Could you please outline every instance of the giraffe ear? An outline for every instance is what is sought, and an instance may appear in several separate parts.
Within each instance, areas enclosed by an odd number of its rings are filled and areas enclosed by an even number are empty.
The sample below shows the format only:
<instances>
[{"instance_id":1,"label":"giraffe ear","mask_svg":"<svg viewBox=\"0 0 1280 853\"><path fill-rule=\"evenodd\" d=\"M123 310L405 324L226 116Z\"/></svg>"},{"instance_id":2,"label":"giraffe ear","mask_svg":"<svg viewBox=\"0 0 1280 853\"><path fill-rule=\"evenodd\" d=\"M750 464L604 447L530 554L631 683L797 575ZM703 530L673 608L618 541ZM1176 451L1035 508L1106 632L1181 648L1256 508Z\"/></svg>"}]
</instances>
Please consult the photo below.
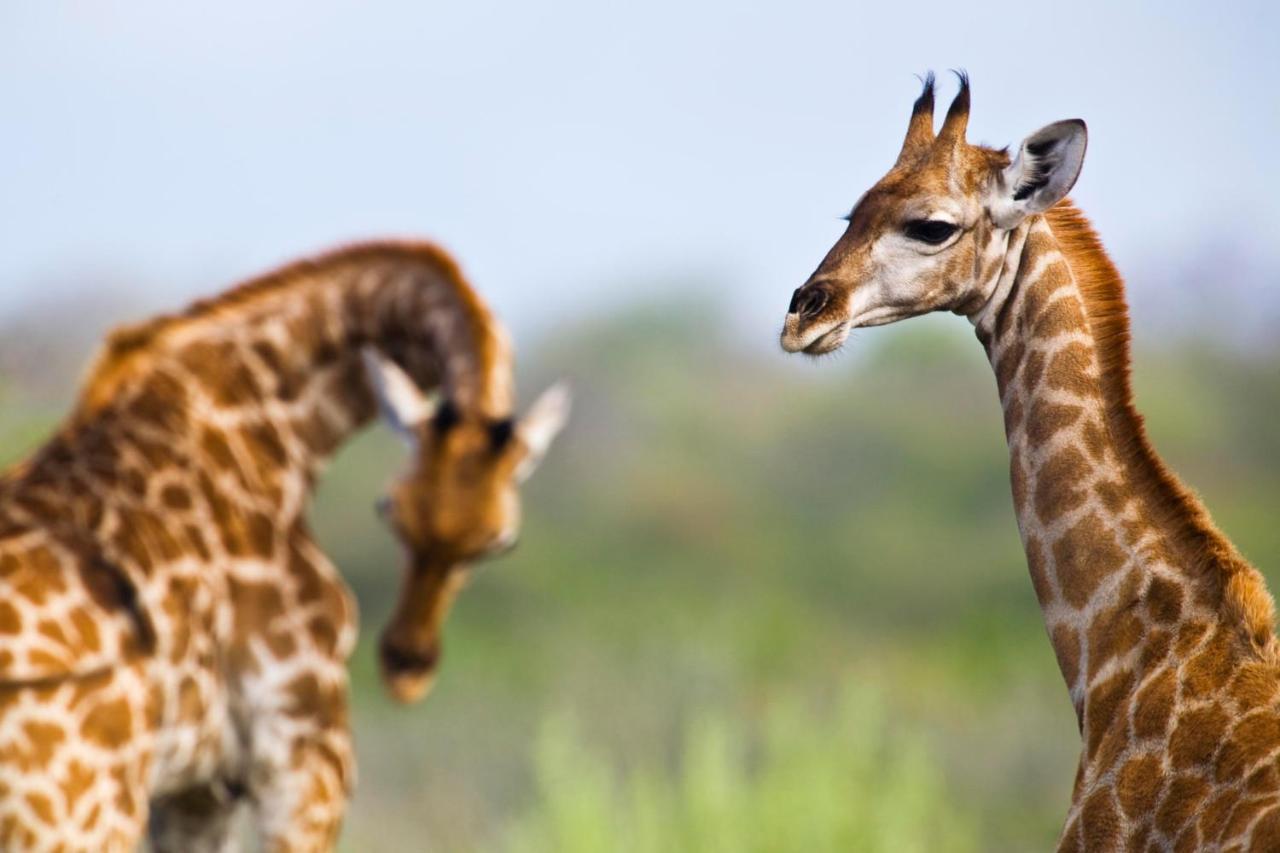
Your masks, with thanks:
<instances>
[{"instance_id":1,"label":"giraffe ear","mask_svg":"<svg viewBox=\"0 0 1280 853\"><path fill-rule=\"evenodd\" d=\"M411 443L415 442L419 425L434 416L440 402L438 394L425 394L401 367L374 349L366 347L362 349L361 355L371 388L383 417L391 428Z\"/></svg>"},{"instance_id":2,"label":"giraffe ear","mask_svg":"<svg viewBox=\"0 0 1280 853\"><path fill-rule=\"evenodd\" d=\"M1071 119L1051 124L1033 133L1022 142L1011 164L997 176L991 208L992 219L999 228L1013 228L1028 216L1043 212L1064 198L1074 185L1080 173L1087 145L1087 129L1083 120Z\"/></svg>"},{"instance_id":3,"label":"giraffe ear","mask_svg":"<svg viewBox=\"0 0 1280 853\"><path fill-rule=\"evenodd\" d=\"M541 461L554 439L567 423L571 407L571 395L567 383L559 381L542 393L518 423L516 430L528 453L516 471L517 480L523 481L531 475Z\"/></svg>"}]
</instances>

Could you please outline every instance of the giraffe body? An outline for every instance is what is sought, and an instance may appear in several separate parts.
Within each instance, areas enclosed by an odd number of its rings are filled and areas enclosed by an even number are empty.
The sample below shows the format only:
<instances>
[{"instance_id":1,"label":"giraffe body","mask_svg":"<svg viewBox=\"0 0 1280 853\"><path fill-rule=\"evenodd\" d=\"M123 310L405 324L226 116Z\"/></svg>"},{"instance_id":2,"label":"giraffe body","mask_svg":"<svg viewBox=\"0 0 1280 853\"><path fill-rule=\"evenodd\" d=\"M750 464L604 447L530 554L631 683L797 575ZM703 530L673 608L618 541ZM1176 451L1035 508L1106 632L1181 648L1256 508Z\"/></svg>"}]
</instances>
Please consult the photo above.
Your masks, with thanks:
<instances>
[{"instance_id":1,"label":"giraffe body","mask_svg":"<svg viewBox=\"0 0 1280 853\"><path fill-rule=\"evenodd\" d=\"M961 91L936 137L932 125L932 78L917 103L898 164L855 206L847 232L792 301L782 339L785 349L821 353L840 347L852 327L890 322L939 309L971 319L995 371L1010 452L1014 504L1035 592L1079 722L1083 746L1073 796L1058 846L1059 851L1271 851L1280 849L1280 659L1273 624L1273 603L1259 574L1215 528L1202 506L1159 461L1133 408L1129 377L1128 322L1121 279L1085 218L1063 198L1077 177L1086 147L1083 122L1060 122L1031 135L1014 156L964 142L970 93L963 77Z\"/></svg>"},{"instance_id":2,"label":"giraffe body","mask_svg":"<svg viewBox=\"0 0 1280 853\"><path fill-rule=\"evenodd\" d=\"M148 834L154 850L221 850L229 845L230 817L241 801L253 807L263 845L268 850L325 850L334 843L354 777L345 664L356 637L356 611L350 590L311 537L304 515L308 493L323 461L376 411L360 353L376 350L422 387L442 389L462 418L507 418L512 401L510 358L502 331L444 253L425 245L371 243L297 264L176 315L116 333L100 356L68 421L42 449L0 479L0 850L131 850ZM436 632L442 609L410 583L402 610L434 613ZM451 565L474 555L453 549Z\"/></svg>"}]
</instances>

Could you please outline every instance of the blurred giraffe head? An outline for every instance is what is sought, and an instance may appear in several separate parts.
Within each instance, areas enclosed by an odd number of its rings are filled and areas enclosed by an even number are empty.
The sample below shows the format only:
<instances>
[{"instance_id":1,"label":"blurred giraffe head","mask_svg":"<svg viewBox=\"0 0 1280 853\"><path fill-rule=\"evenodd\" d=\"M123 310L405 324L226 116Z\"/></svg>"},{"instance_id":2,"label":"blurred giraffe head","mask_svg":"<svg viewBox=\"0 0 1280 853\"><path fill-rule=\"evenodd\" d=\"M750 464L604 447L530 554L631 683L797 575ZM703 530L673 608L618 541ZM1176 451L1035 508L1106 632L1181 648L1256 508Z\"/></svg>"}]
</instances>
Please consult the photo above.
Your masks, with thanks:
<instances>
[{"instance_id":1,"label":"blurred giraffe head","mask_svg":"<svg viewBox=\"0 0 1280 853\"><path fill-rule=\"evenodd\" d=\"M568 390L560 383L544 392L523 417L494 419L479 413L464 411L435 393L425 394L398 365L370 349L364 352L367 373L385 420L407 441L413 451L409 466L379 503L379 511L401 542L407 558L405 583L393 617L382 635L379 652L383 678L392 696L407 703L423 697L432 684L440 654L442 625L474 562L509 551L517 542L520 520L518 485L532 473L567 420L570 404Z\"/></svg>"},{"instance_id":2,"label":"blurred giraffe head","mask_svg":"<svg viewBox=\"0 0 1280 853\"><path fill-rule=\"evenodd\" d=\"M959 73L960 88L938 133L933 132L934 80L930 74L915 104L901 151L891 170L858 200L849 216L846 230L808 280L793 294L780 338L784 350L819 355L839 349L853 328L885 324L932 311L948 310L969 315L980 309L990 295L987 288L999 271L1005 235L1029 217L1048 209L1066 196L1078 177L1086 147L1086 127L1076 119L1049 124L1023 141L1012 161L1006 151L968 144L964 138L971 104L968 77Z\"/></svg>"}]
</instances>

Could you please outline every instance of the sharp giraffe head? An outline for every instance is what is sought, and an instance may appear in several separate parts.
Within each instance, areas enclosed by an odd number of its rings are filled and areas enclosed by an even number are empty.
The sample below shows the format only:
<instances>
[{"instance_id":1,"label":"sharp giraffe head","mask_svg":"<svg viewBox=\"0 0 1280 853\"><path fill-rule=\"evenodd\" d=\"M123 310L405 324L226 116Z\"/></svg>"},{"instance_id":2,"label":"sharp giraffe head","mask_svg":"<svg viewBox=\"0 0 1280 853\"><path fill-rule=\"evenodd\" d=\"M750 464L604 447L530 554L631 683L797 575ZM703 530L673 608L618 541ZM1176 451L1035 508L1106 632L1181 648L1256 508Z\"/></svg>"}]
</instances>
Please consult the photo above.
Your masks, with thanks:
<instances>
[{"instance_id":1,"label":"sharp giraffe head","mask_svg":"<svg viewBox=\"0 0 1280 853\"><path fill-rule=\"evenodd\" d=\"M364 351L367 372L384 418L413 449L411 464L379 503L379 511L399 538L407 556L406 582L394 616L381 637L380 656L383 678L393 696L406 703L421 698L432 684L440 653L440 633L449 609L473 562L509 551L517 542L520 520L518 485L531 474L567 420L571 401L566 387L560 383L545 391L523 417L495 419L461 409L436 394L425 394L399 366L372 350Z\"/></svg>"},{"instance_id":2,"label":"sharp giraffe head","mask_svg":"<svg viewBox=\"0 0 1280 853\"><path fill-rule=\"evenodd\" d=\"M1006 151L971 145L964 140L971 100L967 76L959 73L960 89L936 135L933 122L934 80L930 74L915 104L902 148L894 167L853 206L846 230L808 280L793 294L780 338L784 350L819 355L839 349L853 328L885 324L940 309L972 314L984 300L990 264L999 262L988 250L1005 233L1064 198L1078 178L1086 147L1086 124L1076 118L1049 125L1025 138L1011 160Z\"/></svg>"}]
</instances>

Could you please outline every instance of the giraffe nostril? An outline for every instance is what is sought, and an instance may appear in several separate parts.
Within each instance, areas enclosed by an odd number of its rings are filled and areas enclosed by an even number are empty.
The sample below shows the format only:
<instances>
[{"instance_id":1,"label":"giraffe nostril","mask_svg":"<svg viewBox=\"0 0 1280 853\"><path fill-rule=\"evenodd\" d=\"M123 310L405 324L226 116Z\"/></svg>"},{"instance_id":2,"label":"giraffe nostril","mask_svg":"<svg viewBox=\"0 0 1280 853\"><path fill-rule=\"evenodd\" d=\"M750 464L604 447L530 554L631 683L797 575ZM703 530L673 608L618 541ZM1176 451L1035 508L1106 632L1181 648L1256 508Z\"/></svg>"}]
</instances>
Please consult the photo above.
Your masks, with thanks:
<instances>
[{"instance_id":1,"label":"giraffe nostril","mask_svg":"<svg viewBox=\"0 0 1280 853\"><path fill-rule=\"evenodd\" d=\"M793 293L789 304L788 313L793 314L797 313L802 290L804 288L797 288Z\"/></svg>"},{"instance_id":2,"label":"giraffe nostril","mask_svg":"<svg viewBox=\"0 0 1280 853\"><path fill-rule=\"evenodd\" d=\"M419 674L428 672L436 668L439 656L439 646L433 646L424 651L418 651L402 647L390 642L383 642L381 650L381 656L383 664L388 673L392 675Z\"/></svg>"},{"instance_id":3,"label":"giraffe nostril","mask_svg":"<svg viewBox=\"0 0 1280 853\"><path fill-rule=\"evenodd\" d=\"M811 317L821 312L828 302L828 296L823 288L811 288L807 290L802 287L793 295L791 313L798 313L805 317Z\"/></svg>"}]
</instances>

